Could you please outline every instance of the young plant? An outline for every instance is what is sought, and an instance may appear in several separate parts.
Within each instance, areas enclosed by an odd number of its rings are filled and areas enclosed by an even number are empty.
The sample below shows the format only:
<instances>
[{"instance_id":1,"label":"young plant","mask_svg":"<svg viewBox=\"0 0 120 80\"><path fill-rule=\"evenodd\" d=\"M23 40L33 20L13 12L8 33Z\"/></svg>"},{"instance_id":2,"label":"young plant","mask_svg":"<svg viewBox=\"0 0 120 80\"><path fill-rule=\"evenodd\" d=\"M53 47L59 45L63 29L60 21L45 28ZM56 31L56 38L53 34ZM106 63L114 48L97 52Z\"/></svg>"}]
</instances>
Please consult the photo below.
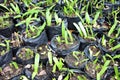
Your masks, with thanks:
<instances>
[{"instance_id":1,"label":"young plant","mask_svg":"<svg viewBox=\"0 0 120 80\"><path fill-rule=\"evenodd\" d=\"M108 47L108 50L113 51L114 51L120 48L120 44L113 45L117 42L114 41L116 40L112 38L108 40L107 41L104 35L103 36L101 42L101 43L104 47Z\"/></svg>"},{"instance_id":2,"label":"young plant","mask_svg":"<svg viewBox=\"0 0 120 80\"><path fill-rule=\"evenodd\" d=\"M59 71L61 71L64 65L63 63L63 59L61 57L59 60L55 57L53 57L54 64L52 72L55 73L57 68L58 68Z\"/></svg>"},{"instance_id":3,"label":"young plant","mask_svg":"<svg viewBox=\"0 0 120 80\"><path fill-rule=\"evenodd\" d=\"M46 24L45 22L44 24L38 27L37 26L29 25L27 29L26 27L25 36L27 38L35 38L39 36L40 36L40 35L44 29ZM36 32L36 33L35 34L35 32Z\"/></svg>"},{"instance_id":4,"label":"young plant","mask_svg":"<svg viewBox=\"0 0 120 80\"><path fill-rule=\"evenodd\" d=\"M77 23L79 24L73 23L76 28L78 31L80 36L85 39L91 39L95 40L96 33L95 35L92 28L92 26L90 26L90 30L89 32L88 27L84 27L82 23L80 22Z\"/></svg>"},{"instance_id":5,"label":"young plant","mask_svg":"<svg viewBox=\"0 0 120 80\"><path fill-rule=\"evenodd\" d=\"M7 15L3 15L5 16L0 16L0 29L4 29L8 27L11 27L9 26L13 23L9 20L9 16Z\"/></svg>"},{"instance_id":6,"label":"young plant","mask_svg":"<svg viewBox=\"0 0 120 80\"><path fill-rule=\"evenodd\" d=\"M30 48L28 48L25 47L21 49L19 55L18 53L18 57L22 58L23 60L27 60L33 57L34 55L33 49L32 51Z\"/></svg>"},{"instance_id":7,"label":"young plant","mask_svg":"<svg viewBox=\"0 0 120 80\"><path fill-rule=\"evenodd\" d=\"M14 14L20 14L21 12L19 6L16 4L10 3L10 6L13 8L10 8L10 11Z\"/></svg>"},{"instance_id":8,"label":"young plant","mask_svg":"<svg viewBox=\"0 0 120 80\"><path fill-rule=\"evenodd\" d=\"M58 16L56 12L51 12L51 10L54 6L55 5L52 6L46 10L46 16L45 14L47 25L48 26L50 26L48 27L52 26L52 18L55 18L56 24L60 23L61 22L59 17L58 19Z\"/></svg>"},{"instance_id":9,"label":"young plant","mask_svg":"<svg viewBox=\"0 0 120 80\"><path fill-rule=\"evenodd\" d=\"M0 50L0 52L1 50L0 55L3 55L10 50L10 44L9 46L10 40L5 40L5 43L0 43L1 48Z\"/></svg>"}]
</instances>

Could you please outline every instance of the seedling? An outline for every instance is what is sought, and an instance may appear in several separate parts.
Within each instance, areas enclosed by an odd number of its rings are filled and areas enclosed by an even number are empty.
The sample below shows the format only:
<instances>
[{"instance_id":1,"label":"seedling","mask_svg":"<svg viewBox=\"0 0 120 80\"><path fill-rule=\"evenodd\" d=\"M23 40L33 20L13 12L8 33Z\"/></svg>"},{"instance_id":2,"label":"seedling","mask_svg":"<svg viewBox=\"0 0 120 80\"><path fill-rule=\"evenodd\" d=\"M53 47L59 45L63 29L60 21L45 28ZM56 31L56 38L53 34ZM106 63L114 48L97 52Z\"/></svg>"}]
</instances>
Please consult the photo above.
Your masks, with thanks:
<instances>
[{"instance_id":1,"label":"seedling","mask_svg":"<svg viewBox=\"0 0 120 80\"><path fill-rule=\"evenodd\" d=\"M55 64L54 64L52 72L55 73L57 68L59 68L57 69L61 71L64 65L63 63L63 59L61 57L59 60L55 57L53 57L53 60Z\"/></svg>"},{"instance_id":2,"label":"seedling","mask_svg":"<svg viewBox=\"0 0 120 80\"><path fill-rule=\"evenodd\" d=\"M47 26L51 27L50 26L58 25L61 24L62 21L58 16L56 12L51 12L51 10L54 6L55 5L52 6L46 10L46 16L45 14L47 25ZM53 25L52 20L54 18L55 18L55 22L54 25Z\"/></svg>"},{"instance_id":3,"label":"seedling","mask_svg":"<svg viewBox=\"0 0 120 80\"><path fill-rule=\"evenodd\" d=\"M90 31L88 31L88 27L85 28L81 22L78 22L78 24L74 23L73 23L76 28L78 31L80 36L85 39L91 39L95 40L95 39L96 33L95 35L92 29L92 27L90 27Z\"/></svg>"},{"instance_id":4,"label":"seedling","mask_svg":"<svg viewBox=\"0 0 120 80\"><path fill-rule=\"evenodd\" d=\"M7 15L3 15L5 16L0 16L0 29L4 29L5 28L10 27L10 26L12 22L10 21L9 20L9 16Z\"/></svg>"},{"instance_id":5,"label":"seedling","mask_svg":"<svg viewBox=\"0 0 120 80\"><path fill-rule=\"evenodd\" d=\"M10 4L12 8L9 10L14 14L15 13L16 14L20 14L21 12L19 6L16 4L10 3Z\"/></svg>"},{"instance_id":6,"label":"seedling","mask_svg":"<svg viewBox=\"0 0 120 80\"><path fill-rule=\"evenodd\" d=\"M41 32L44 30L46 23L44 23L44 24L38 27L33 25L29 25L28 29L27 27L26 29L26 33L24 37L27 38L35 38L39 36L40 36ZM35 32L36 30L36 34Z\"/></svg>"},{"instance_id":7,"label":"seedling","mask_svg":"<svg viewBox=\"0 0 120 80\"><path fill-rule=\"evenodd\" d=\"M1 49L0 50L1 50L0 55L3 55L10 50L10 45L9 44L10 43L10 40L5 40L5 43L0 43ZM2 50L1 49L2 49Z\"/></svg>"},{"instance_id":8,"label":"seedling","mask_svg":"<svg viewBox=\"0 0 120 80\"><path fill-rule=\"evenodd\" d=\"M33 49L32 51L30 48L28 48L25 47L21 49L19 55L18 53L18 57L22 58L23 60L27 60L33 57L34 55Z\"/></svg>"},{"instance_id":9,"label":"seedling","mask_svg":"<svg viewBox=\"0 0 120 80\"><path fill-rule=\"evenodd\" d=\"M73 44L74 38L70 31L65 27L64 22L62 22L62 36L60 36L60 35L56 37L56 39L59 44L63 43L68 44Z\"/></svg>"},{"instance_id":10,"label":"seedling","mask_svg":"<svg viewBox=\"0 0 120 80\"><path fill-rule=\"evenodd\" d=\"M108 40L106 40L104 34L101 41L101 44L105 47L109 47L109 49L107 50L114 51L120 48L120 44L118 44L114 45L115 41L115 39L112 39L112 38Z\"/></svg>"}]
</instances>

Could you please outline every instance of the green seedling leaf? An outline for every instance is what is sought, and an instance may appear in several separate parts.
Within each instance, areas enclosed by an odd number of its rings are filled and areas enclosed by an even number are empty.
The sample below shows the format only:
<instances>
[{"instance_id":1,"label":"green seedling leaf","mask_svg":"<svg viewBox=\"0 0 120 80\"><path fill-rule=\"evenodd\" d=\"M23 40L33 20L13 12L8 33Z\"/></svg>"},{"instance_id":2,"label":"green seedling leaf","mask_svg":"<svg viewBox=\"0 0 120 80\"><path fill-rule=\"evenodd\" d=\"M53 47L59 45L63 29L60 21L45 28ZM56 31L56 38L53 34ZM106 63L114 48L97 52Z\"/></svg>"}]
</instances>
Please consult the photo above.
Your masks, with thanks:
<instances>
[{"instance_id":1,"label":"green seedling leaf","mask_svg":"<svg viewBox=\"0 0 120 80\"><path fill-rule=\"evenodd\" d=\"M46 13L47 25L47 26L51 26L52 14L51 15L49 8L48 10L47 8Z\"/></svg>"},{"instance_id":2,"label":"green seedling leaf","mask_svg":"<svg viewBox=\"0 0 120 80\"><path fill-rule=\"evenodd\" d=\"M34 71L32 75L32 80L33 80L37 73L38 73L38 69L39 65L40 56L37 52L35 56L34 67Z\"/></svg>"},{"instance_id":3,"label":"green seedling leaf","mask_svg":"<svg viewBox=\"0 0 120 80\"><path fill-rule=\"evenodd\" d=\"M108 36L110 36L113 32L115 29L117 25L117 21L116 19L113 25L110 29L108 33Z\"/></svg>"},{"instance_id":4,"label":"green seedling leaf","mask_svg":"<svg viewBox=\"0 0 120 80\"><path fill-rule=\"evenodd\" d=\"M8 11L10 10L3 4L0 4L0 8L1 6L2 7ZM1 9L2 9L3 8L1 8Z\"/></svg>"},{"instance_id":5,"label":"green seedling leaf","mask_svg":"<svg viewBox=\"0 0 120 80\"><path fill-rule=\"evenodd\" d=\"M115 76L117 79L118 80L120 80L118 68L117 66L114 66Z\"/></svg>"},{"instance_id":6,"label":"green seedling leaf","mask_svg":"<svg viewBox=\"0 0 120 80\"><path fill-rule=\"evenodd\" d=\"M70 31L67 29L67 32L69 36L71 42L73 42L73 37Z\"/></svg>"},{"instance_id":7,"label":"green seedling leaf","mask_svg":"<svg viewBox=\"0 0 120 80\"><path fill-rule=\"evenodd\" d=\"M56 71L56 66L58 65L54 64L53 67L53 68L52 72L55 73Z\"/></svg>"},{"instance_id":8,"label":"green seedling leaf","mask_svg":"<svg viewBox=\"0 0 120 80\"><path fill-rule=\"evenodd\" d=\"M114 64L114 60L112 56L108 54L105 55L110 58Z\"/></svg>"},{"instance_id":9,"label":"green seedling leaf","mask_svg":"<svg viewBox=\"0 0 120 80\"><path fill-rule=\"evenodd\" d=\"M12 62L12 63L16 70L17 69L19 68L17 63L16 62Z\"/></svg>"},{"instance_id":10,"label":"green seedling leaf","mask_svg":"<svg viewBox=\"0 0 120 80\"><path fill-rule=\"evenodd\" d=\"M105 46L106 46L106 42L104 34L102 37L102 45Z\"/></svg>"},{"instance_id":11,"label":"green seedling leaf","mask_svg":"<svg viewBox=\"0 0 120 80\"><path fill-rule=\"evenodd\" d=\"M53 57L53 60L60 71L62 69L64 64L63 65L62 58L60 58L59 62L58 59L55 57Z\"/></svg>"},{"instance_id":12,"label":"green seedling leaf","mask_svg":"<svg viewBox=\"0 0 120 80\"><path fill-rule=\"evenodd\" d=\"M100 73L97 73L97 80L100 80Z\"/></svg>"},{"instance_id":13,"label":"green seedling leaf","mask_svg":"<svg viewBox=\"0 0 120 80\"><path fill-rule=\"evenodd\" d=\"M62 23L62 37L65 38L65 29L64 20Z\"/></svg>"},{"instance_id":14,"label":"green seedling leaf","mask_svg":"<svg viewBox=\"0 0 120 80\"><path fill-rule=\"evenodd\" d=\"M68 73L67 76L63 79L65 80L69 80L69 76L70 77Z\"/></svg>"},{"instance_id":15,"label":"green seedling leaf","mask_svg":"<svg viewBox=\"0 0 120 80\"><path fill-rule=\"evenodd\" d=\"M111 48L110 50L114 51L115 50L120 48L120 44L117 44L117 45Z\"/></svg>"},{"instance_id":16,"label":"green seedling leaf","mask_svg":"<svg viewBox=\"0 0 120 80\"><path fill-rule=\"evenodd\" d=\"M83 24L84 22L83 18L78 14L80 13L75 12L75 13L80 19Z\"/></svg>"},{"instance_id":17,"label":"green seedling leaf","mask_svg":"<svg viewBox=\"0 0 120 80\"><path fill-rule=\"evenodd\" d=\"M97 11L93 21L92 20L93 25L97 20L99 18L100 12L99 10L98 13Z\"/></svg>"},{"instance_id":18,"label":"green seedling leaf","mask_svg":"<svg viewBox=\"0 0 120 80\"><path fill-rule=\"evenodd\" d=\"M81 37L82 36L83 38L83 34L80 27L79 28L78 24L74 23L73 24L76 28L78 31Z\"/></svg>"},{"instance_id":19,"label":"green seedling leaf","mask_svg":"<svg viewBox=\"0 0 120 80\"><path fill-rule=\"evenodd\" d=\"M87 34L85 29L81 22L78 22L78 24L82 31L85 37L87 37Z\"/></svg>"},{"instance_id":20,"label":"green seedling leaf","mask_svg":"<svg viewBox=\"0 0 120 80\"><path fill-rule=\"evenodd\" d=\"M90 17L87 11L85 14L85 19L88 24L90 24Z\"/></svg>"},{"instance_id":21,"label":"green seedling leaf","mask_svg":"<svg viewBox=\"0 0 120 80\"><path fill-rule=\"evenodd\" d=\"M59 18L56 12L54 14L56 23L58 24L62 22L61 18Z\"/></svg>"},{"instance_id":22,"label":"green seedling leaf","mask_svg":"<svg viewBox=\"0 0 120 80\"><path fill-rule=\"evenodd\" d=\"M7 45L3 43L0 43L0 47L1 46L5 47Z\"/></svg>"},{"instance_id":23,"label":"green seedling leaf","mask_svg":"<svg viewBox=\"0 0 120 80\"><path fill-rule=\"evenodd\" d=\"M49 64L52 65L53 65L52 54L51 52L48 52L48 56Z\"/></svg>"},{"instance_id":24,"label":"green seedling leaf","mask_svg":"<svg viewBox=\"0 0 120 80\"><path fill-rule=\"evenodd\" d=\"M103 65L101 71L99 73L101 77L107 69L109 64L110 64L110 60L106 60L105 64Z\"/></svg>"},{"instance_id":25,"label":"green seedling leaf","mask_svg":"<svg viewBox=\"0 0 120 80\"><path fill-rule=\"evenodd\" d=\"M11 7L12 7L11 12L13 8L14 11L12 11L18 14L20 14L20 10L18 5L16 3L15 5L12 3L10 3Z\"/></svg>"},{"instance_id":26,"label":"green seedling leaf","mask_svg":"<svg viewBox=\"0 0 120 80\"><path fill-rule=\"evenodd\" d=\"M7 48L7 51L11 50L10 49L10 43L9 45L10 41L11 40L5 40Z\"/></svg>"},{"instance_id":27,"label":"green seedling leaf","mask_svg":"<svg viewBox=\"0 0 120 80\"><path fill-rule=\"evenodd\" d=\"M118 58L119 60L120 56L120 55L117 55L113 56L113 59L117 59Z\"/></svg>"}]
</instances>

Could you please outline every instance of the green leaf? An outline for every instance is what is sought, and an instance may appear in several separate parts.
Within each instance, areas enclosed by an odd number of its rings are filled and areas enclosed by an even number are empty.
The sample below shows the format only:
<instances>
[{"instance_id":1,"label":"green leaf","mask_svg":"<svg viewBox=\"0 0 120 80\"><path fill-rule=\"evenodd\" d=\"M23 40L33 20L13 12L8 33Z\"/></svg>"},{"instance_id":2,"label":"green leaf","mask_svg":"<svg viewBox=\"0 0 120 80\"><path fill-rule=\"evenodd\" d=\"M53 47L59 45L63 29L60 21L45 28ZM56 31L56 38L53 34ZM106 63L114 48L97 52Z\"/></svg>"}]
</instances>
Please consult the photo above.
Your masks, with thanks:
<instances>
[{"instance_id":1,"label":"green leaf","mask_svg":"<svg viewBox=\"0 0 120 80\"><path fill-rule=\"evenodd\" d=\"M100 73L97 73L97 80L100 80Z\"/></svg>"},{"instance_id":2,"label":"green leaf","mask_svg":"<svg viewBox=\"0 0 120 80\"><path fill-rule=\"evenodd\" d=\"M83 37L83 34L80 27L75 23L72 24L76 27L76 28L80 35L81 36Z\"/></svg>"},{"instance_id":3,"label":"green leaf","mask_svg":"<svg viewBox=\"0 0 120 80\"><path fill-rule=\"evenodd\" d=\"M78 22L78 24L82 31L85 37L87 37L87 33L84 27L81 22Z\"/></svg>"},{"instance_id":4,"label":"green leaf","mask_svg":"<svg viewBox=\"0 0 120 80\"><path fill-rule=\"evenodd\" d=\"M102 68L100 72L99 73L101 77L107 69L109 64L110 64L110 60L106 60L106 62L105 62L103 67L102 65Z\"/></svg>"},{"instance_id":5,"label":"green leaf","mask_svg":"<svg viewBox=\"0 0 120 80\"><path fill-rule=\"evenodd\" d=\"M113 59L117 59L118 58L119 59L120 58L120 54L118 55L113 56Z\"/></svg>"},{"instance_id":6,"label":"green leaf","mask_svg":"<svg viewBox=\"0 0 120 80\"><path fill-rule=\"evenodd\" d=\"M85 19L88 24L90 23L90 17L87 11L85 14Z\"/></svg>"},{"instance_id":7,"label":"green leaf","mask_svg":"<svg viewBox=\"0 0 120 80\"><path fill-rule=\"evenodd\" d=\"M48 52L48 60L51 66L53 64L52 55L52 53L50 52Z\"/></svg>"},{"instance_id":8,"label":"green leaf","mask_svg":"<svg viewBox=\"0 0 120 80\"><path fill-rule=\"evenodd\" d=\"M65 29L64 20L62 23L62 37L65 38Z\"/></svg>"},{"instance_id":9,"label":"green leaf","mask_svg":"<svg viewBox=\"0 0 120 80\"><path fill-rule=\"evenodd\" d=\"M100 12L101 11L97 11L93 21L92 20L93 25L97 20L99 18Z\"/></svg>"},{"instance_id":10,"label":"green leaf","mask_svg":"<svg viewBox=\"0 0 120 80\"><path fill-rule=\"evenodd\" d=\"M108 33L108 36L110 36L113 32L115 29L117 25L117 21L116 19L113 25L110 29Z\"/></svg>"},{"instance_id":11,"label":"green leaf","mask_svg":"<svg viewBox=\"0 0 120 80\"><path fill-rule=\"evenodd\" d=\"M48 10L47 8L46 13L47 25L47 26L51 26L52 14L51 15L49 8Z\"/></svg>"},{"instance_id":12,"label":"green leaf","mask_svg":"<svg viewBox=\"0 0 120 80\"><path fill-rule=\"evenodd\" d=\"M120 44L117 44L117 45L111 48L110 50L114 51L115 50L120 48Z\"/></svg>"},{"instance_id":13,"label":"green leaf","mask_svg":"<svg viewBox=\"0 0 120 80\"><path fill-rule=\"evenodd\" d=\"M3 43L0 43L0 47L1 46L5 47L7 45Z\"/></svg>"},{"instance_id":14,"label":"green leaf","mask_svg":"<svg viewBox=\"0 0 120 80\"><path fill-rule=\"evenodd\" d=\"M53 57L53 61L54 61L59 70L61 70L64 64L62 62L62 58L60 58L59 62L58 59L55 57Z\"/></svg>"},{"instance_id":15,"label":"green leaf","mask_svg":"<svg viewBox=\"0 0 120 80\"><path fill-rule=\"evenodd\" d=\"M17 63L13 61L12 62L13 66L14 64L15 69L18 69L19 68Z\"/></svg>"},{"instance_id":16,"label":"green leaf","mask_svg":"<svg viewBox=\"0 0 120 80\"><path fill-rule=\"evenodd\" d=\"M115 76L117 79L118 80L120 80L118 68L117 66L114 66Z\"/></svg>"},{"instance_id":17,"label":"green leaf","mask_svg":"<svg viewBox=\"0 0 120 80\"><path fill-rule=\"evenodd\" d=\"M37 73L38 73L38 69L39 65L40 55L37 53L36 52L34 63L34 71L32 75L32 80L33 80Z\"/></svg>"},{"instance_id":18,"label":"green leaf","mask_svg":"<svg viewBox=\"0 0 120 80\"><path fill-rule=\"evenodd\" d=\"M63 79L65 80L69 80L69 74L67 74L67 76Z\"/></svg>"}]
</instances>

